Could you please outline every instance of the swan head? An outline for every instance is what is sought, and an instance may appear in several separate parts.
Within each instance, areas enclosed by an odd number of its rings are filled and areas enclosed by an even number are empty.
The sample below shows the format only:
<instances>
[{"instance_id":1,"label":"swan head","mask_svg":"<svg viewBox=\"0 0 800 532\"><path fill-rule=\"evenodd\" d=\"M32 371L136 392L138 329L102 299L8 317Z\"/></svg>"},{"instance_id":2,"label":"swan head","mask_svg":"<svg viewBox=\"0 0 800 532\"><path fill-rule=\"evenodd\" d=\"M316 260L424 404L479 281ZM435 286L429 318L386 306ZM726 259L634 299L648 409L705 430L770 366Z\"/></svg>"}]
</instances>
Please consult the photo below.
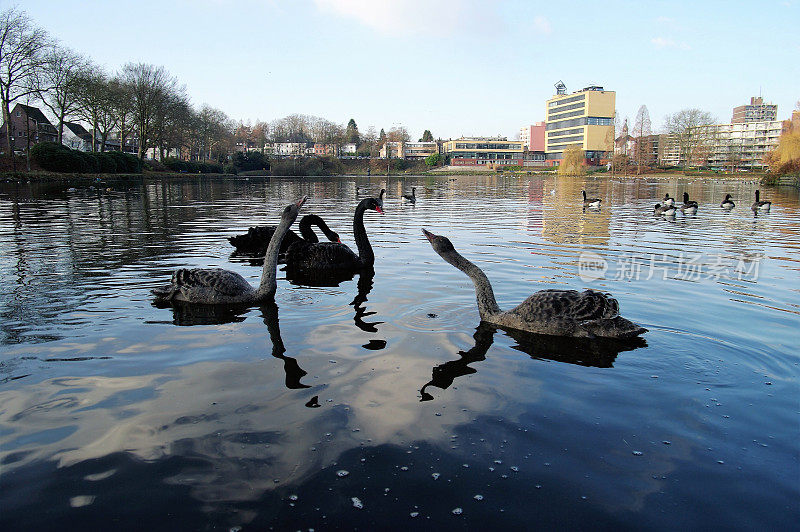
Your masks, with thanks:
<instances>
[{"instance_id":1,"label":"swan head","mask_svg":"<svg viewBox=\"0 0 800 532\"><path fill-rule=\"evenodd\" d=\"M368 210L373 210L381 214L385 214L382 208L383 204L381 199L372 198L368 198L364 200L365 204L365 208Z\"/></svg>"},{"instance_id":2,"label":"swan head","mask_svg":"<svg viewBox=\"0 0 800 532\"><path fill-rule=\"evenodd\" d=\"M422 228L423 235L426 237L436 252L441 255L444 253L455 251L454 247L449 239L445 237L440 235L436 235Z\"/></svg>"},{"instance_id":3,"label":"swan head","mask_svg":"<svg viewBox=\"0 0 800 532\"><path fill-rule=\"evenodd\" d=\"M301 208L307 200L309 196L304 196L295 202L286 206L283 211L281 215L282 220L291 220L292 223L297 217Z\"/></svg>"},{"instance_id":4,"label":"swan head","mask_svg":"<svg viewBox=\"0 0 800 532\"><path fill-rule=\"evenodd\" d=\"M378 199L378 201L381 205L381 206L383 205L383 201L386 191L385 189L381 189Z\"/></svg>"},{"instance_id":5,"label":"swan head","mask_svg":"<svg viewBox=\"0 0 800 532\"><path fill-rule=\"evenodd\" d=\"M664 197L664 200L666 200L670 199L669 193L666 193Z\"/></svg>"},{"instance_id":6,"label":"swan head","mask_svg":"<svg viewBox=\"0 0 800 532\"><path fill-rule=\"evenodd\" d=\"M659 203L655 204L654 210L659 210L657 209L661 208L661 205L662 204Z\"/></svg>"},{"instance_id":7,"label":"swan head","mask_svg":"<svg viewBox=\"0 0 800 532\"><path fill-rule=\"evenodd\" d=\"M688 204L689 198L688 192L684 192L683 195L683 202Z\"/></svg>"},{"instance_id":8,"label":"swan head","mask_svg":"<svg viewBox=\"0 0 800 532\"><path fill-rule=\"evenodd\" d=\"M724 200L725 201L726 201L730 200L732 196L730 195L732 194L726 194Z\"/></svg>"}]
</instances>

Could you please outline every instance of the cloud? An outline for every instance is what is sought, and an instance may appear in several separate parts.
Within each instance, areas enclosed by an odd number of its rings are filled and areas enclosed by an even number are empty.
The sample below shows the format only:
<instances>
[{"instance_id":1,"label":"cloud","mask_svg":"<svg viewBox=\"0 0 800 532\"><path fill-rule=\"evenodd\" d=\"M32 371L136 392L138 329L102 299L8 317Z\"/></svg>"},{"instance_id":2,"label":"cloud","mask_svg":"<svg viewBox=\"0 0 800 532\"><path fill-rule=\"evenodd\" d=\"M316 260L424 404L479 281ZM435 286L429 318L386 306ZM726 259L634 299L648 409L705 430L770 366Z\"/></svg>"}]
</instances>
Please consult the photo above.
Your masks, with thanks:
<instances>
[{"instance_id":1,"label":"cloud","mask_svg":"<svg viewBox=\"0 0 800 532\"><path fill-rule=\"evenodd\" d=\"M659 37L651 38L651 42L655 47L659 49L674 48L682 50L690 50L691 48L689 45L683 42L677 43L673 40L669 38Z\"/></svg>"},{"instance_id":2,"label":"cloud","mask_svg":"<svg viewBox=\"0 0 800 532\"><path fill-rule=\"evenodd\" d=\"M534 18L533 25L539 34L549 35L552 33L552 29L550 23L548 19L542 16L537 16Z\"/></svg>"}]
</instances>

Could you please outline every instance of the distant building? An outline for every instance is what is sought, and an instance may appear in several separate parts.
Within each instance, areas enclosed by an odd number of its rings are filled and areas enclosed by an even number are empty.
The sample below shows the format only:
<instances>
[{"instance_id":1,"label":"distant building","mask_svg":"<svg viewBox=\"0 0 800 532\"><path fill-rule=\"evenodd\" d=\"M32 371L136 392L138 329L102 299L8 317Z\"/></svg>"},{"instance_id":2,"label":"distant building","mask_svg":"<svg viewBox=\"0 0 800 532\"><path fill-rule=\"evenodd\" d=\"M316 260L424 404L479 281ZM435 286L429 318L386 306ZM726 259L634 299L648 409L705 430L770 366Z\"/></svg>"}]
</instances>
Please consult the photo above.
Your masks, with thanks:
<instances>
[{"instance_id":1,"label":"distant building","mask_svg":"<svg viewBox=\"0 0 800 532\"><path fill-rule=\"evenodd\" d=\"M424 159L431 155L440 153L439 152L438 144L434 141L421 141L417 142L407 142L403 143L403 158L414 160Z\"/></svg>"},{"instance_id":2,"label":"distant building","mask_svg":"<svg viewBox=\"0 0 800 532\"><path fill-rule=\"evenodd\" d=\"M559 82L558 93L546 102L545 139L545 151L548 162L552 165L558 165L563 158L563 150L569 146L578 146L583 150L588 164L600 164L613 149L614 138L615 92L605 90L599 86L590 86L571 94L566 94L566 88Z\"/></svg>"},{"instance_id":3,"label":"distant building","mask_svg":"<svg viewBox=\"0 0 800 532\"><path fill-rule=\"evenodd\" d=\"M379 154L381 158L403 158L403 143L399 141L386 141L380 149L380 153Z\"/></svg>"},{"instance_id":4,"label":"distant building","mask_svg":"<svg viewBox=\"0 0 800 532\"><path fill-rule=\"evenodd\" d=\"M545 152L545 122L537 122L535 123L524 127L520 129L520 139L523 143L524 148L530 151L539 152Z\"/></svg>"},{"instance_id":5,"label":"distant building","mask_svg":"<svg viewBox=\"0 0 800 532\"><path fill-rule=\"evenodd\" d=\"M285 157L290 156L304 156L306 153L307 144L304 142L279 142L274 144L274 154L277 156L281 156Z\"/></svg>"},{"instance_id":6,"label":"distant building","mask_svg":"<svg viewBox=\"0 0 800 532\"><path fill-rule=\"evenodd\" d=\"M314 155L319 156L338 156L338 150L336 144L332 144L314 143Z\"/></svg>"},{"instance_id":7,"label":"distant building","mask_svg":"<svg viewBox=\"0 0 800 532\"><path fill-rule=\"evenodd\" d=\"M357 145L354 143L347 143L343 145L342 145L339 150L341 155L355 155L357 152Z\"/></svg>"},{"instance_id":8,"label":"distant building","mask_svg":"<svg viewBox=\"0 0 800 532\"><path fill-rule=\"evenodd\" d=\"M10 145L14 151L23 151L41 142L56 142L58 137L57 130L38 108L16 103L10 114L11 141ZM6 154L9 144L6 135L6 127L4 123L0 132L0 148Z\"/></svg>"},{"instance_id":9,"label":"distant building","mask_svg":"<svg viewBox=\"0 0 800 532\"><path fill-rule=\"evenodd\" d=\"M523 166L524 158L524 149L522 141L510 141L505 137L467 137L443 142L443 151L445 155L450 156L450 165L461 166L504 165Z\"/></svg>"},{"instance_id":10,"label":"distant building","mask_svg":"<svg viewBox=\"0 0 800 532\"><path fill-rule=\"evenodd\" d=\"M64 122L64 129L62 135L62 144L72 149L87 152L92 151L92 136L81 124L70 122Z\"/></svg>"},{"instance_id":11,"label":"distant building","mask_svg":"<svg viewBox=\"0 0 800 532\"><path fill-rule=\"evenodd\" d=\"M731 123L759 122L766 121L773 121L777 119L777 105L763 103L763 97L752 97L749 105L738 106L734 108Z\"/></svg>"},{"instance_id":12,"label":"distant building","mask_svg":"<svg viewBox=\"0 0 800 532\"><path fill-rule=\"evenodd\" d=\"M766 166L763 160L765 155L777 147L784 123L778 120L754 121L725 124L713 124L698 126L690 129L687 133L693 140L691 150L681 146L681 142L685 142L685 135L659 135L659 164L677 166L708 166L713 168L760 169Z\"/></svg>"}]
</instances>

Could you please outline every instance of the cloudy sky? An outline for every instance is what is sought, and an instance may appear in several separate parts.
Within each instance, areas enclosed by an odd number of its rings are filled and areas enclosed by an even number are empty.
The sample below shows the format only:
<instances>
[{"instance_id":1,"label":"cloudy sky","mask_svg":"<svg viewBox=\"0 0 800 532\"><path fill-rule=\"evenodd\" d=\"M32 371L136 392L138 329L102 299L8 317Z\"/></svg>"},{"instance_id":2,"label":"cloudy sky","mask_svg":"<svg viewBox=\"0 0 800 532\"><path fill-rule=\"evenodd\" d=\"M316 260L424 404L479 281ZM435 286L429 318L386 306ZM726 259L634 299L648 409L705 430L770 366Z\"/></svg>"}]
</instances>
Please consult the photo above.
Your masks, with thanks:
<instances>
[{"instance_id":1,"label":"cloudy sky","mask_svg":"<svg viewBox=\"0 0 800 532\"><path fill-rule=\"evenodd\" d=\"M779 118L787 118L800 98L800 0L751 2L739 1L579 1L547 2L516 0L138 0L132 4L99 0L27 0L15 3L0 0L0 8L16 5L66 46L85 54L112 73L129 61L162 65L185 84L193 103L219 107L235 120L272 120L293 113L315 114L343 124L352 116L362 131L404 125L415 138L428 128L437 137L448 138L463 135L516 135L521 126L544 119L544 103L554 92L553 84L562 79L570 92L595 83L616 92L619 115L633 119L642 103L648 107L655 130L662 127L665 115L690 106L711 112L721 122L730 121L732 108L759 94L778 106Z\"/></svg>"}]
</instances>

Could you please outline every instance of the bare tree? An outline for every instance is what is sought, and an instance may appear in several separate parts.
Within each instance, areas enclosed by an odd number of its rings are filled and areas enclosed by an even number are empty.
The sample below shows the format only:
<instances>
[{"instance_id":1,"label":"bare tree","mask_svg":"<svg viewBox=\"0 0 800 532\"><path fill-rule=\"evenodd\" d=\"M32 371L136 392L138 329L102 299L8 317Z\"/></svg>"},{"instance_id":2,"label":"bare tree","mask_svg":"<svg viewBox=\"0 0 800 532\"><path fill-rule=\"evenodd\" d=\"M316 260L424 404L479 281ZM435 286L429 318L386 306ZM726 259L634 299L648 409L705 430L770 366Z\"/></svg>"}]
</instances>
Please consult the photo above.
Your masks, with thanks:
<instances>
[{"instance_id":1,"label":"bare tree","mask_svg":"<svg viewBox=\"0 0 800 532\"><path fill-rule=\"evenodd\" d=\"M205 104L197 115L197 131L199 158L202 160L212 159L215 152L219 153L221 148L232 136L232 132L233 128L230 120L224 112L206 105Z\"/></svg>"},{"instance_id":2,"label":"bare tree","mask_svg":"<svg viewBox=\"0 0 800 532\"><path fill-rule=\"evenodd\" d=\"M699 153L699 149L705 144L707 140L704 129L699 126L712 124L715 121L713 115L695 108L691 108L682 110L670 115L665 118L665 125L668 133L672 134L678 143L680 160L683 164L684 169L692 163Z\"/></svg>"},{"instance_id":3,"label":"bare tree","mask_svg":"<svg viewBox=\"0 0 800 532\"><path fill-rule=\"evenodd\" d=\"M80 93L90 70L90 63L88 59L68 48L54 47L45 53L40 68L36 69L30 79L32 87L35 91L36 96L57 120L57 142L61 145L63 136L64 122L76 116L79 108L79 101Z\"/></svg>"},{"instance_id":4,"label":"bare tree","mask_svg":"<svg viewBox=\"0 0 800 532\"><path fill-rule=\"evenodd\" d=\"M43 52L49 44L47 33L42 29L35 27L26 14L11 7L0 14L0 100L2 104L3 119L6 127L5 136L8 149L8 155L13 159L13 150L11 141L10 106L16 100L30 95L35 92L30 83L30 79L41 66L43 59Z\"/></svg>"},{"instance_id":5,"label":"bare tree","mask_svg":"<svg viewBox=\"0 0 800 532\"><path fill-rule=\"evenodd\" d=\"M135 64L129 63L124 66L121 75L122 80L129 88L133 110L133 119L138 135L138 157L143 159L149 147L154 147L156 140L157 122L165 111L168 104L169 99L175 95L182 95L184 91L183 87L179 87L178 80L167 72L165 68L143 63Z\"/></svg>"},{"instance_id":6,"label":"bare tree","mask_svg":"<svg viewBox=\"0 0 800 532\"><path fill-rule=\"evenodd\" d=\"M78 116L90 124L92 131L92 151L104 151L110 134L113 130L119 126L120 120L124 120L127 114L120 111L120 106L128 107L129 101L124 87L115 79L109 79L107 75L101 68L93 66L85 73L80 89L78 99ZM99 150L97 145L98 135L100 142ZM124 141L124 135L121 135L121 142ZM121 143L120 149L125 145Z\"/></svg>"},{"instance_id":7,"label":"bare tree","mask_svg":"<svg viewBox=\"0 0 800 532\"><path fill-rule=\"evenodd\" d=\"M651 122L648 110L646 106L642 105L639 109L636 116L633 132L634 142L634 156L637 166L637 174L642 174L642 165L648 165L652 164L651 155L652 149L651 136L652 132L651 127Z\"/></svg>"},{"instance_id":8,"label":"bare tree","mask_svg":"<svg viewBox=\"0 0 800 532\"><path fill-rule=\"evenodd\" d=\"M406 142L410 141L410 135L407 130L404 126L395 126L390 129L387 135L388 140L391 142Z\"/></svg>"}]
</instances>

